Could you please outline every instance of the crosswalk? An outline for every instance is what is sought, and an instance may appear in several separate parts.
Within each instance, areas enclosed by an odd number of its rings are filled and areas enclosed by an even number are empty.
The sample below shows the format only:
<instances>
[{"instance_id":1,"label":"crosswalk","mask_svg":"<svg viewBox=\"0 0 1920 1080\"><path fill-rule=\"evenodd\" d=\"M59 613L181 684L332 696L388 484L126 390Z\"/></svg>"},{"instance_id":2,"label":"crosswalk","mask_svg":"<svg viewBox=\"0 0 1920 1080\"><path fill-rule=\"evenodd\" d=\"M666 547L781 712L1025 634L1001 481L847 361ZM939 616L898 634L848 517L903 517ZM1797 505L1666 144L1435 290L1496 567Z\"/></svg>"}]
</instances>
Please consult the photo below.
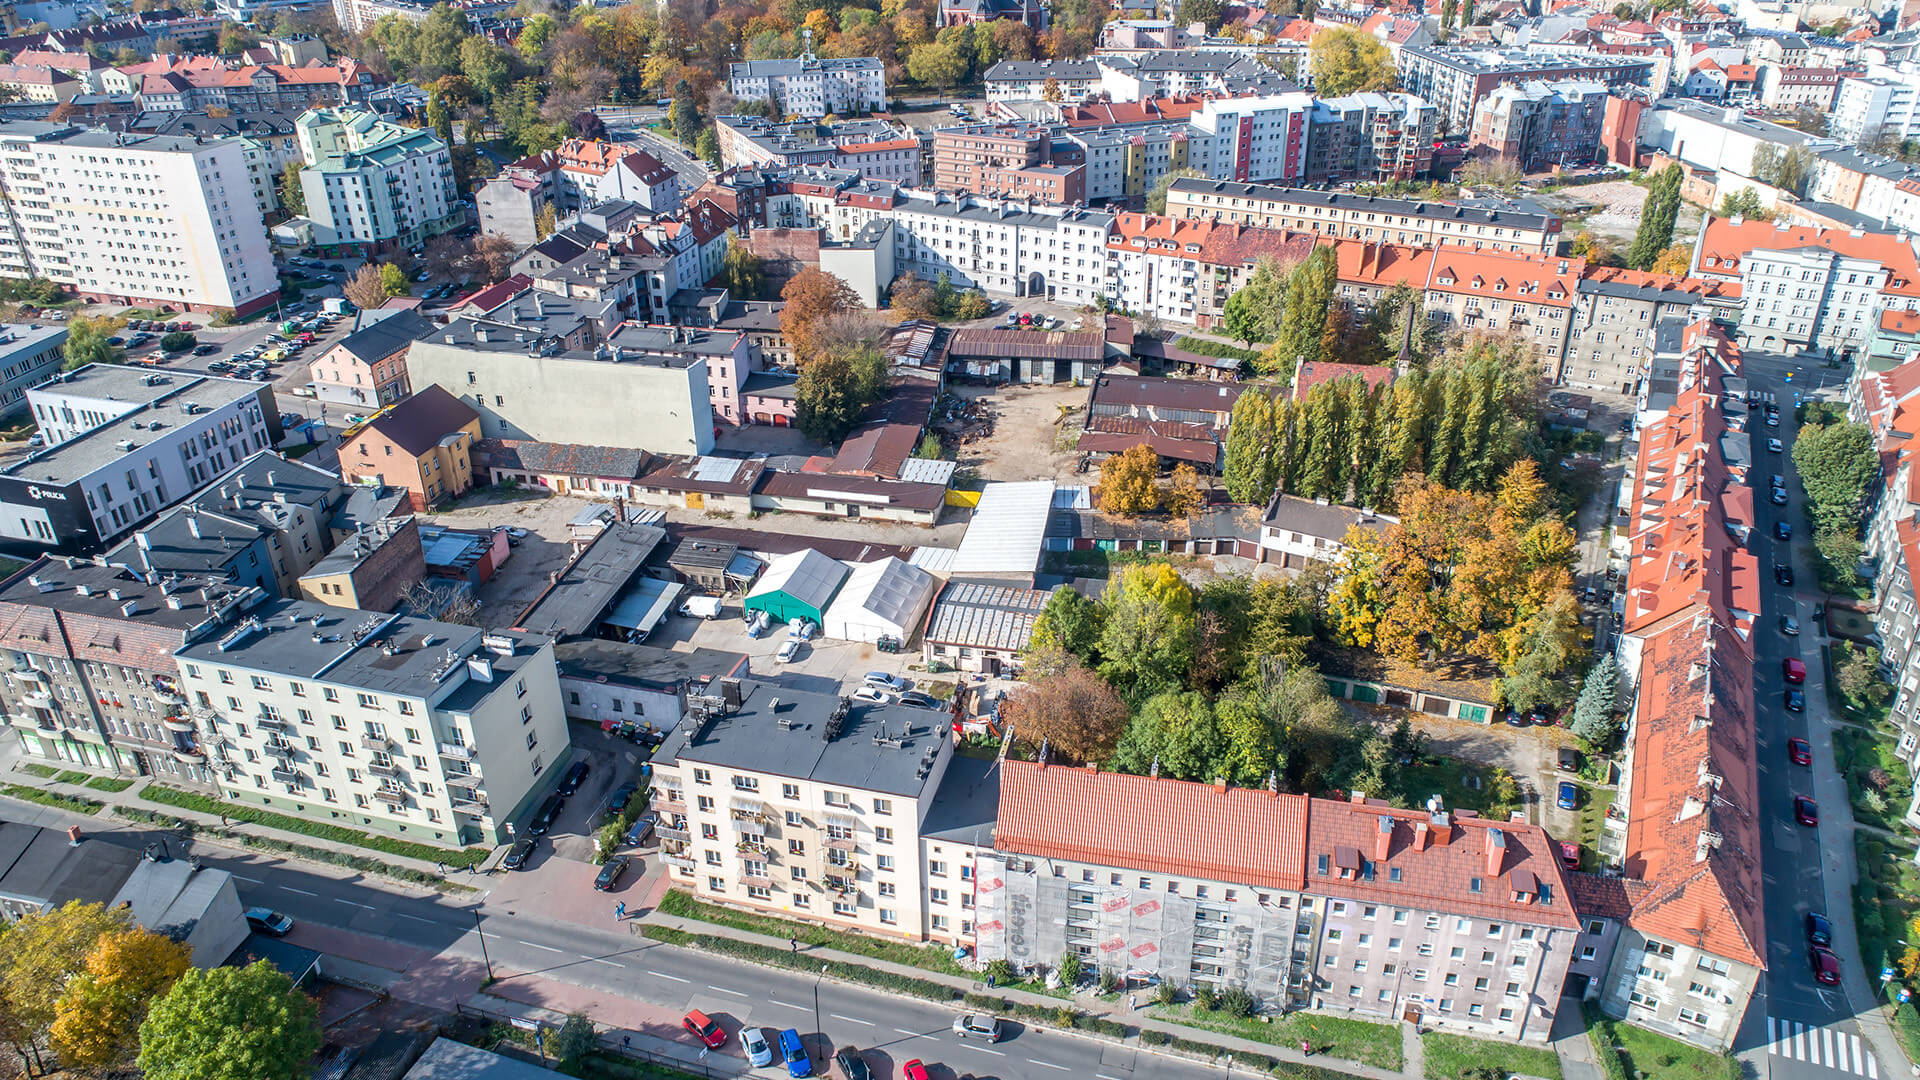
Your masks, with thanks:
<instances>
[{"instance_id":1,"label":"crosswalk","mask_svg":"<svg viewBox=\"0 0 1920 1080\"><path fill-rule=\"evenodd\" d=\"M1768 1053L1865 1077L1869 1080L1878 1080L1877 1065L1871 1052L1856 1034L1768 1016Z\"/></svg>"}]
</instances>

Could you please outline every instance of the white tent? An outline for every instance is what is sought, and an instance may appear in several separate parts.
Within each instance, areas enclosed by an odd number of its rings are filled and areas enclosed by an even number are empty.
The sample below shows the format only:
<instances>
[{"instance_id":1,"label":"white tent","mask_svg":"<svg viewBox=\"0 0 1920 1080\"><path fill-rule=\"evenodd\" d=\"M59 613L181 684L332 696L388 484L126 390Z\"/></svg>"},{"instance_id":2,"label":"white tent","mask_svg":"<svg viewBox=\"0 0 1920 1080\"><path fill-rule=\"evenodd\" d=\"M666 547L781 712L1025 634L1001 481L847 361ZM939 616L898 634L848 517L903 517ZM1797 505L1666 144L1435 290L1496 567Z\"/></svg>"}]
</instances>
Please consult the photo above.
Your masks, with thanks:
<instances>
[{"instance_id":1,"label":"white tent","mask_svg":"<svg viewBox=\"0 0 1920 1080\"><path fill-rule=\"evenodd\" d=\"M826 614L823 631L827 638L874 643L884 636L894 637L903 647L913 635L934 594L936 582L932 574L893 557L876 562L856 565Z\"/></svg>"}]
</instances>

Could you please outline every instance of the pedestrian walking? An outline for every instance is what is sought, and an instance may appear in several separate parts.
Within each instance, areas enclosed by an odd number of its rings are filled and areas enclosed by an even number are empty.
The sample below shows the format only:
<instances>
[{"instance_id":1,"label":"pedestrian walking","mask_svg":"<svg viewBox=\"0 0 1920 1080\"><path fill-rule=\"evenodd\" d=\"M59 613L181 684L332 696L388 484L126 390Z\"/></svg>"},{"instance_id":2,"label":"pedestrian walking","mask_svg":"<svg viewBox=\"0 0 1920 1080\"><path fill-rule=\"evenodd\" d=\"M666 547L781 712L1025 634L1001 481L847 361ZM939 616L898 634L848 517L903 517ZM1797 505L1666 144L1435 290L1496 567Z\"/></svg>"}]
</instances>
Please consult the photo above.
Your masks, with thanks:
<instances>
[{"instance_id":1,"label":"pedestrian walking","mask_svg":"<svg viewBox=\"0 0 1920 1080\"><path fill-rule=\"evenodd\" d=\"M1130 993L1128 996L1128 1006L1130 1010L1137 1009L1137 995Z\"/></svg>"},{"instance_id":2,"label":"pedestrian walking","mask_svg":"<svg viewBox=\"0 0 1920 1080\"><path fill-rule=\"evenodd\" d=\"M627 907L624 900L616 903L616 914L618 919L624 920L627 913Z\"/></svg>"},{"instance_id":3,"label":"pedestrian walking","mask_svg":"<svg viewBox=\"0 0 1920 1080\"><path fill-rule=\"evenodd\" d=\"M631 1035L623 1035L622 1042L623 1050L631 1050Z\"/></svg>"}]
</instances>

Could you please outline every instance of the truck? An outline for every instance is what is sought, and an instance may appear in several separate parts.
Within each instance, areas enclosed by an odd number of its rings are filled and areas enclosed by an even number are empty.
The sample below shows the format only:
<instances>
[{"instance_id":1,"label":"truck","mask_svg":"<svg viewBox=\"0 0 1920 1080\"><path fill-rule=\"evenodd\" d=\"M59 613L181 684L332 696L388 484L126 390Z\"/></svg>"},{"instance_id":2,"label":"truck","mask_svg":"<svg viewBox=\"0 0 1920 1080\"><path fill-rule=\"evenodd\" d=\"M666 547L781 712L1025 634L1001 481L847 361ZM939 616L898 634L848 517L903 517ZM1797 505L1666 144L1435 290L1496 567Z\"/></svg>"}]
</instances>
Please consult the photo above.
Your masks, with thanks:
<instances>
[{"instance_id":1,"label":"truck","mask_svg":"<svg viewBox=\"0 0 1920 1080\"><path fill-rule=\"evenodd\" d=\"M680 613L687 616L704 619L711 619L717 617L721 608L721 600L717 597L697 595L689 597L681 606Z\"/></svg>"}]
</instances>

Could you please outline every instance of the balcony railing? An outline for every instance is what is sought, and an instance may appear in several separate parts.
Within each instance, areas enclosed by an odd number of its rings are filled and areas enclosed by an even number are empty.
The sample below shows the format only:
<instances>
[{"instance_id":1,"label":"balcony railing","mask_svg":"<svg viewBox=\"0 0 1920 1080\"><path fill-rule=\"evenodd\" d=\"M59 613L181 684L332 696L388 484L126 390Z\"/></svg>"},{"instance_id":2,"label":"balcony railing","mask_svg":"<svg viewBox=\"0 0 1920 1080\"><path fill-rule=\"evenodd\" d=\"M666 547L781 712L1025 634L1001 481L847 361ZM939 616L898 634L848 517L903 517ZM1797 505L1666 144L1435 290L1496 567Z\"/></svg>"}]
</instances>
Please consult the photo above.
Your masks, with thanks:
<instances>
[{"instance_id":1,"label":"balcony railing","mask_svg":"<svg viewBox=\"0 0 1920 1080\"><path fill-rule=\"evenodd\" d=\"M269 775L282 784L298 784L300 780L300 772L296 769L290 769L283 765L276 765Z\"/></svg>"},{"instance_id":2,"label":"balcony railing","mask_svg":"<svg viewBox=\"0 0 1920 1080\"><path fill-rule=\"evenodd\" d=\"M464 761L472 761L474 752L472 748L461 744L440 743L437 748L438 753L441 757Z\"/></svg>"},{"instance_id":3,"label":"balcony railing","mask_svg":"<svg viewBox=\"0 0 1920 1080\"><path fill-rule=\"evenodd\" d=\"M385 735L363 734L360 739L360 745L364 748L377 751L386 751L392 743Z\"/></svg>"},{"instance_id":4,"label":"balcony railing","mask_svg":"<svg viewBox=\"0 0 1920 1080\"><path fill-rule=\"evenodd\" d=\"M385 763L368 763L367 770L372 774L395 778L401 777L404 773L400 766L391 762Z\"/></svg>"},{"instance_id":5,"label":"balcony railing","mask_svg":"<svg viewBox=\"0 0 1920 1080\"><path fill-rule=\"evenodd\" d=\"M294 758L298 752L298 748L290 744L281 742L267 742L263 748L267 754L288 759Z\"/></svg>"},{"instance_id":6,"label":"balcony railing","mask_svg":"<svg viewBox=\"0 0 1920 1080\"><path fill-rule=\"evenodd\" d=\"M408 801L408 794L402 790L383 788L376 790L373 794L374 798L394 806L404 806Z\"/></svg>"}]
</instances>

